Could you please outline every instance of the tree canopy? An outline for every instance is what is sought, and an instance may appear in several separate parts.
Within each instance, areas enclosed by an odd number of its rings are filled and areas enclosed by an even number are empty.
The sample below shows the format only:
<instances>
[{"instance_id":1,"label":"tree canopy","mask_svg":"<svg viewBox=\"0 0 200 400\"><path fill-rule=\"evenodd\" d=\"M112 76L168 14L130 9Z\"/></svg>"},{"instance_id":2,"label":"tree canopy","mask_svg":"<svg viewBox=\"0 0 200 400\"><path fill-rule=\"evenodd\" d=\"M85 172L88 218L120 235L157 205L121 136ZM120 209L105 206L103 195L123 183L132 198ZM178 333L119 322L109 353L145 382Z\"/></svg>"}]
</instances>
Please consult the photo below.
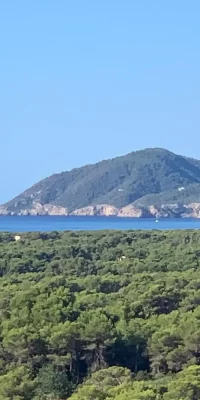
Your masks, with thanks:
<instances>
[{"instance_id":1,"label":"tree canopy","mask_svg":"<svg viewBox=\"0 0 200 400\"><path fill-rule=\"evenodd\" d=\"M100 231L96 232L32 233L22 234L20 241L15 241L15 236L10 233L0 234L0 400L41 400L46 399L77 400L196 400L200 397L200 231L173 231L167 232L147 231Z\"/></svg>"}]
</instances>

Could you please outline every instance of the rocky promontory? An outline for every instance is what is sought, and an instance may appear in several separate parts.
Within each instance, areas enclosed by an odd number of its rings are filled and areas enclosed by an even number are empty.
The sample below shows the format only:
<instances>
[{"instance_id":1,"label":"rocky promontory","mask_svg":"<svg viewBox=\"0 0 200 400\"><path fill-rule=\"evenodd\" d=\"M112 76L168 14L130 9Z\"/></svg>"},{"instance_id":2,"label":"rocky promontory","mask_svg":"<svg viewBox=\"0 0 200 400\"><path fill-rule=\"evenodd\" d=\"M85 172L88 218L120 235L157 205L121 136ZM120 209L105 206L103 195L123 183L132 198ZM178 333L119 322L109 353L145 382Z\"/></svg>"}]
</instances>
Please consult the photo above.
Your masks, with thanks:
<instances>
[{"instance_id":1,"label":"rocky promontory","mask_svg":"<svg viewBox=\"0 0 200 400\"><path fill-rule=\"evenodd\" d=\"M164 218L177 217L177 218L186 217L200 218L200 161L175 154L165 149L154 148L133 152L123 156L101 161L95 164L89 164L82 167L52 175L35 184L0 207L0 215L44 215L109 216L145 218L146 217Z\"/></svg>"}]
</instances>

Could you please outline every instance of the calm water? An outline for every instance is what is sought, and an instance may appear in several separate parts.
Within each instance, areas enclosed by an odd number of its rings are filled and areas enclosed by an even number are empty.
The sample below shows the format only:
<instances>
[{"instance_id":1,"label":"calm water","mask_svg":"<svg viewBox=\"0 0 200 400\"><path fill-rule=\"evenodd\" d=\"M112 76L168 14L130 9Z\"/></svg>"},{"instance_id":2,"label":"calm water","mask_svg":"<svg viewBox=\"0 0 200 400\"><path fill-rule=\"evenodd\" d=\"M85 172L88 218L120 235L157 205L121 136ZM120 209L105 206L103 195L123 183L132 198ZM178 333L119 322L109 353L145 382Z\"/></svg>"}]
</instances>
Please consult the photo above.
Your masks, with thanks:
<instances>
[{"instance_id":1,"label":"calm water","mask_svg":"<svg viewBox=\"0 0 200 400\"><path fill-rule=\"evenodd\" d=\"M8 217L0 216L0 231L20 232L35 231L51 231L55 230L59 231L70 230L103 230L107 229L128 230L154 230L152 229L167 230L192 229L200 229L200 219L161 219L158 223L153 219L122 218L112 217L57 217L45 216L31 217L27 216L21 217Z\"/></svg>"}]
</instances>

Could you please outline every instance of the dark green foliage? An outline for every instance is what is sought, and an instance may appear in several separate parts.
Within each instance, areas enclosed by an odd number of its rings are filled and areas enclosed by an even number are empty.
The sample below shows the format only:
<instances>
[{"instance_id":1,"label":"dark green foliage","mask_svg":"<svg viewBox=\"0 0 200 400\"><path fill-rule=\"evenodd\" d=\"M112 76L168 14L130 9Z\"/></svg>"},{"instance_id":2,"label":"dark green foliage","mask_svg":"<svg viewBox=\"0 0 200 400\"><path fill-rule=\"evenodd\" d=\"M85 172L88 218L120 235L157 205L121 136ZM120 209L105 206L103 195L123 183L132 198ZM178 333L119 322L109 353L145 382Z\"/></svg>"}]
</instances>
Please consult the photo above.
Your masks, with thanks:
<instances>
[{"instance_id":1,"label":"dark green foliage","mask_svg":"<svg viewBox=\"0 0 200 400\"><path fill-rule=\"evenodd\" d=\"M20 242L15 242L13 234L0 234L0 400L43 400L49 399L94 400L196 400L200 397L200 233L196 231L155 232L133 231L100 231L96 232L34 233L22 234Z\"/></svg>"},{"instance_id":2,"label":"dark green foliage","mask_svg":"<svg viewBox=\"0 0 200 400\"><path fill-rule=\"evenodd\" d=\"M170 203L176 203L187 204L200 201L200 161L195 160L176 155L166 150L160 149L147 149L142 151L134 152L124 156L75 169L69 172L63 172L52 176L38 183L23 193L13 200L6 204L9 211L18 211L31 208L34 202L45 204L49 203L68 208L69 212L85 206L99 204L109 204L119 207L125 206L132 203L148 206L153 204ZM178 188L184 186L186 190L179 193Z\"/></svg>"},{"instance_id":3,"label":"dark green foliage","mask_svg":"<svg viewBox=\"0 0 200 400\"><path fill-rule=\"evenodd\" d=\"M51 364L47 364L42 367L38 373L36 391L36 398L43 400L49 397L48 396L54 399L67 398L70 394L72 390L72 384L69 382L67 374L65 370L59 368L55 365Z\"/></svg>"}]
</instances>

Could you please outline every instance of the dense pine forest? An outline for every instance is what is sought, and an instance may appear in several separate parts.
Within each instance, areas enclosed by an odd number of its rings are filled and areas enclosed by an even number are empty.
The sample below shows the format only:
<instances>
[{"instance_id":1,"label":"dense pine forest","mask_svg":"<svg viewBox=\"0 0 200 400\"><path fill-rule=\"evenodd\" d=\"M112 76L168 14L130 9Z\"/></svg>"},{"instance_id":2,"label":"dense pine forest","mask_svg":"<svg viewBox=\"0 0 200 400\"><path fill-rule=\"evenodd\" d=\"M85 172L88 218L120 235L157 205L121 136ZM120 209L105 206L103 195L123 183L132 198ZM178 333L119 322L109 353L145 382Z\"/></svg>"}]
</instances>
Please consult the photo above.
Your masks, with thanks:
<instances>
[{"instance_id":1,"label":"dense pine forest","mask_svg":"<svg viewBox=\"0 0 200 400\"><path fill-rule=\"evenodd\" d=\"M139 231L101 231L97 232L34 233L23 234L17 242L14 234L0 233L0 400L151 400L200 400L200 232L196 231L151 232Z\"/></svg>"}]
</instances>

